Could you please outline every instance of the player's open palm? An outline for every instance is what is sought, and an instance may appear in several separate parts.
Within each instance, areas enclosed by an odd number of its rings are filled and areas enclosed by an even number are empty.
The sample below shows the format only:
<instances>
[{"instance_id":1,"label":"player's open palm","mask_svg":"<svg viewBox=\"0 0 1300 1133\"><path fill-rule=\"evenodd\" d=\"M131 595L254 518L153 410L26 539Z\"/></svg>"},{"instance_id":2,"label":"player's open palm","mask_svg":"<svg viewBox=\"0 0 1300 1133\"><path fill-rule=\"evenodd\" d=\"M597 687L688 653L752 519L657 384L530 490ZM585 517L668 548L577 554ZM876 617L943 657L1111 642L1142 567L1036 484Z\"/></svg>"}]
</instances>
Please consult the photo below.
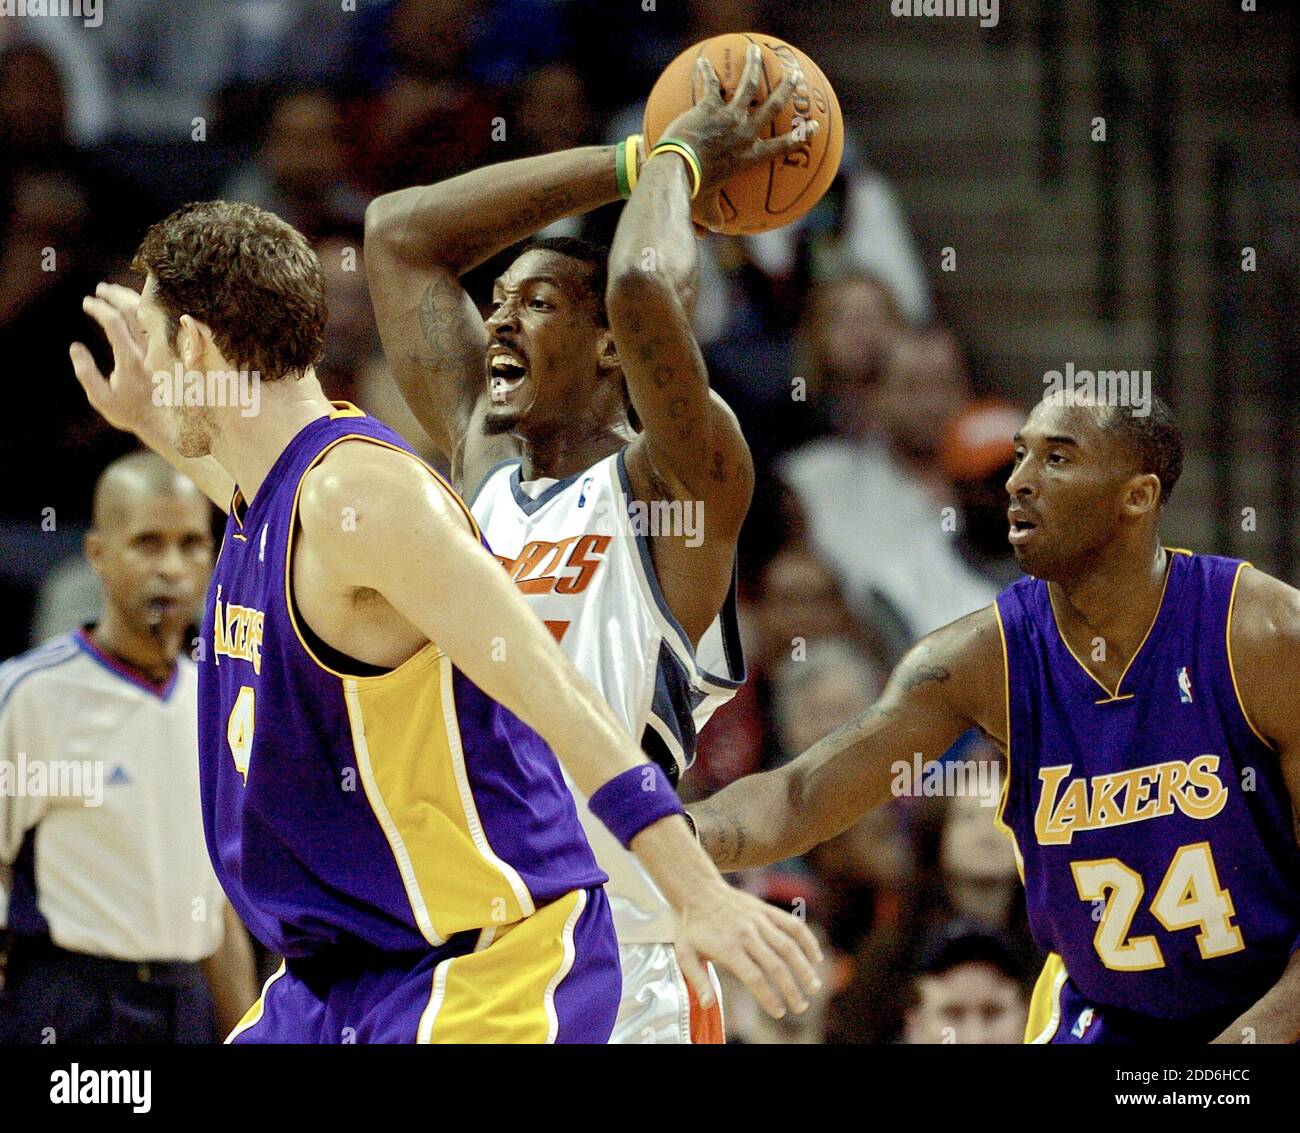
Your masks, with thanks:
<instances>
[{"instance_id":1,"label":"player's open palm","mask_svg":"<svg viewBox=\"0 0 1300 1133\"><path fill-rule=\"evenodd\" d=\"M100 371L89 349L79 341L70 345L70 355L76 375L92 407L112 425L125 431L135 431L151 415L153 384L145 364L145 340L136 318L140 295L127 286L102 283L97 286L96 294L83 299L83 308L104 331L113 352L113 370L106 379Z\"/></svg>"},{"instance_id":2,"label":"player's open palm","mask_svg":"<svg viewBox=\"0 0 1300 1133\"><path fill-rule=\"evenodd\" d=\"M789 1009L800 1013L808 1007L809 998L821 985L815 967L822 960L819 945L808 927L795 917L725 883L696 907L678 912L675 946L679 963L702 1005L709 1005L715 997L703 963L707 959L728 970L746 986L765 1010L778 1019Z\"/></svg>"},{"instance_id":3,"label":"player's open palm","mask_svg":"<svg viewBox=\"0 0 1300 1133\"><path fill-rule=\"evenodd\" d=\"M709 228L721 226L722 210L717 198L719 189L734 175L757 165L777 159L805 143L808 135L819 127L815 120L803 124L802 133L794 131L774 137L767 136L770 123L788 103L802 75L798 69L786 66L784 76L761 105L751 110L762 77L762 55L757 45L751 45L736 91L730 100L724 100L721 82L711 63L702 56L697 65L704 88L699 102L670 122L663 135L687 142L694 148L701 165L701 183L694 207L695 215Z\"/></svg>"}]
</instances>

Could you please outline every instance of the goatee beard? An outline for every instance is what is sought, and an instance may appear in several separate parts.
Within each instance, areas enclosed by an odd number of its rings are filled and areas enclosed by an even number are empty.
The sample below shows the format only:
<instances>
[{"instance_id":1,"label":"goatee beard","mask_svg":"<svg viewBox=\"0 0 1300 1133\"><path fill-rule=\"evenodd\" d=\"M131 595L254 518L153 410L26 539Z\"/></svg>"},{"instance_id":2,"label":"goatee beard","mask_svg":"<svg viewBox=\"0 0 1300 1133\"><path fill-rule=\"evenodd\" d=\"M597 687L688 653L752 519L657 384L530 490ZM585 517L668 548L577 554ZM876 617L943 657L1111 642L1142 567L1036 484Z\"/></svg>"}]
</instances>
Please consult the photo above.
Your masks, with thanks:
<instances>
[{"instance_id":1,"label":"goatee beard","mask_svg":"<svg viewBox=\"0 0 1300 1133\"><path fill-rule=\"evenodd\" d=\"M481 431L483 436L497 436L512 433L515 429L516 423L513 419L503 416L495 416L489 415L484 418Z\"/></svg>"}]
</instances>

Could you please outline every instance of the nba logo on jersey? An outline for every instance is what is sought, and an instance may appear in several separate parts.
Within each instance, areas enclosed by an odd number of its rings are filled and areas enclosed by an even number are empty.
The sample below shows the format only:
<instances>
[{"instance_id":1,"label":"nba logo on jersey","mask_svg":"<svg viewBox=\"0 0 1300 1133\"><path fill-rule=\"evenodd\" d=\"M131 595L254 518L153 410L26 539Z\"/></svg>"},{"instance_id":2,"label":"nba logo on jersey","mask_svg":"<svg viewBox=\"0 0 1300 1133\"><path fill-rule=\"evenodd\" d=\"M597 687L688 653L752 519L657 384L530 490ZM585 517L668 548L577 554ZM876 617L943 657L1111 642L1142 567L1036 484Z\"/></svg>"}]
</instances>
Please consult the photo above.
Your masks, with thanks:
<instances>
[{"instance_id":1,"label":"nba logo on jersey","mask_svg":"<svg viewBox=\"0 0 1300 1133\"><path fill-rule=\"evenodd\" d=\"M1176 677L1179 691L1180 703L1187 704L1193 703L1193 698L1190 678L1187 667L1183 666L1178 669Z\"/></svg>"},{"instance_id":2,"label":"nba logo on jersey","mask_svg":"<svg viewBox=\"0 0 1300 1133\"><path fill-rule=\"evenodd\" d=\"M1079 1015L1073 1027L1071 1032L1074 1037L1081 1038L1084 1036L1094 1017L1094 1009L1091 1007L1086 1007Z\"/></svg>"}]
</instances>

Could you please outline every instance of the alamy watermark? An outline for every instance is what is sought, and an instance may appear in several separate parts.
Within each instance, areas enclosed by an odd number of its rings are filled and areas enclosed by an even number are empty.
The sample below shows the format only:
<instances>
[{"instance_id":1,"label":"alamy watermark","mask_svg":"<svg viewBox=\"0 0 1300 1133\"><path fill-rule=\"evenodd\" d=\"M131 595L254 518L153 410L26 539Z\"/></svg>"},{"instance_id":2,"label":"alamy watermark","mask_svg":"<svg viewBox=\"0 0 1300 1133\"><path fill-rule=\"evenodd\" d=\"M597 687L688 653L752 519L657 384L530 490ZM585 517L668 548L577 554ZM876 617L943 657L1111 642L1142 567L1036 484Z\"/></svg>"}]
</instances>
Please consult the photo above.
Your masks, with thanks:
<instances>
[{"instance_id":1,"label":"alamy watermark","mask_svg":"<svg viewBox=\"0 0 1300 1133\"><path fill-rule=\"evenodd\" d=\"M103 23L102 0L0 0L0 17L37 18L80 18L86 28L98 28Z\"/></svg>"},{"instance_id":2,"label":"alamy watermark","mask_svg":"<svg viewBox=\"0 0 1300 1133\"><path fill-rule=\"evenodd\" d=\"M25 753L20 753L13 759L0 759L0 797L15 798L42 798L81 799L84 807L99 807L103 804L104 782L104 767L102 761L90 760L29 760Z\"/></svg>"},{"instance_id":3,"label":"alamy watermark","mask_svg":"<svg viewBox=\"0 0 1300 1133\"><path fill-rule=\"evenodd\" d=\"M1102 405L1128 408L1135 417L1144 417L1150 414L1152 406L1151 370L1097 370L1076 369L1073 362L1067 362L1064 372L1050 369L1043 375L1044 389L1043 400L1057 399L1067 405Z\"/></svg>"},{"instance_id":4,"label":"alamy watermark","mask_svg":"<svg viewBox=\"0 0 1300 1133\"><path fill-rule=\"evenodd\" d=\"M260 404L260 372L241 370L199 372L186 370L178 360L171 371L156 371L152 377L153 385L152 402L156 407L189 406L241 407L241 416L250 417L258 415Z\"/></svg>"},{"instance_id":5,"label":"alamy watermark","mask_svg":"<svg viewBox=\"0 0 1300 1133\"><path fill-rule=\"evenodd\" d=\"M980 26L984 28L996 27L999 21L999 0L891 0L890 10L893 17L950 18L961 18L978 17Z\"/></svg>"},{"instance_id":6,"label":"alamy watermark","mask_svg":"<svg viewBox=\"0 0 1300 1133\"><path fill-rule=\"evenodd\" d=\"M625 507L612 506L606 501L599 502L595 514L602 532L607 531L603 521L609 521L616 536L670 537L682 538L685 546L695 548L703 543L704 500L625 500Z\"/></svg>"},{"instance_id":7,"label":"alamy watermark","mask_svg":"<svg viewBox=\"0 0 1300 1133\"><path fill-rule=\"evenodd\" d=\"M957 797L978 796L983 806L994 806L999 802L1001 790L1001 769L996 762L988 759L936 761L925 762L920 752L914 754L912 761L896 760L891 766L891 794L895 797Z\"/></svg>"}]
</instances>

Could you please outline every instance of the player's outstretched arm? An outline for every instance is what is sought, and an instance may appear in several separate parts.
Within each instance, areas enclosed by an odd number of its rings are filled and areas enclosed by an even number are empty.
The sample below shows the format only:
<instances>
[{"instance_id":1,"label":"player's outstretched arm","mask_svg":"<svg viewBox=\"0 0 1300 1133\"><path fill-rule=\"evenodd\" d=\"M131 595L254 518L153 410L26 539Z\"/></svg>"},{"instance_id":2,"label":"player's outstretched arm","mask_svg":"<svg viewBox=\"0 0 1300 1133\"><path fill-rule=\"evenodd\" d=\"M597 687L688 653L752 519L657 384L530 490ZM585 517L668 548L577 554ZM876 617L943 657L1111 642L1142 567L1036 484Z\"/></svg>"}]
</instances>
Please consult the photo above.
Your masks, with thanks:
<instances>
[{"instance_id":1,"label":"player's outstretched arm","mask_svg":"<svg viewBox=\"0 0 1300 1133\"><path fill-rule=\"evenodd\" d=\"M625 771L651 767L606 703L579 674L491 554L475 539L457 503L414 459L374 446L344 442L304 479L300 508L303 556L310 555L341 588L378 592L397 613L437 645L470 680L542 735L588 798ZM700 954L732 970L774 1015L805 1008L807 993L816 988L817 943L802 923L729 886L691 836L685 820L675 813L645 826L629 843L680 916L678 942L682 965L703 1003L713 997Z\"/></svg>"},{"instance_id":2,"label":"player's outstretched arm","mask_svg":"<svg viewBox=\"0 0 1300 1133\"><path fill-rule=\"evenodd\" d=\"M993 607L987 607L935 631L916 644L896 667L881 698L866 711L778 770L745 777L689 808L702 844L723 871L755 867L798 855L843 831L874 806L888 800L896 760L910 765L916 752L925 760L938 759L966 729L978 725L1002 746L1006 737L1004 661Z\"/></svg>"},{"instance_id":3,"label":"player's outstretched arm","mask_svg":"<svg viewBox=\"0 0 1300 1133\"><path fill-rule=\"evenodd\" d=\"M485 388L485 352L488 342L483 320L458 278L501 250L564 217L587 211L618 199L614 146L590 146L487 166L433 185L405 189L376 198L367 209L364 255L367 278L386 357L408 406L441 451L458 464L457 450L475 403Z\"/></svg>"},{"instance_id":4,"label":"player's outstretched arm","mask_svg":"<svg viewBox=\"0 0 1300 1133\"><path fill-rule=\"evenodd\" d=\"M748 509L753 485L753 462L733 413L709 389L707 371L693 333L686 303L697 287L696 215L715 225L722 223L716 191L735 172L767 160L798 143L790 138L763 139L759 137L790 97L799 73L790 69L763 105L752 113L748 107L759 85L760 57L756 47L750 54L734 98L724 103L716 73L702 60L705 93L700 103L671 122L664 135L684 141L699 155L702 181L696 201L691 200L691 175L683 158L670 151L647 161L621 217L611 250L606 305L619 358L643 432L629 449L627 460L634 484L654 484L667 497L705 500L715 521L739 524Z\"/></svg>"},{"instance_id":5,"label":"player's outstretched arm","mask_svg":"<svg viewBox=\"0 0 1300 1133\"><path fill-rule=\"evenodd\" d=\"M1300 707L1295 694L1300 685L1300 591L1260 571L1247 568L1240 575L1230 628L1231 656L1244 711L1254 729L1277 750L1280 768L1294 809L1300 806ZM1276 984L1217 1037L1215 1043L1292 1043L1300 1041L1300 948Z\"/></svg>"},{"instance_id":6,"label":"player's outstretched arm","mask_svg":"<svg viewBox=\"0 0 1300 1133\"><path fill-rule=\"evenodd\" d=\"M178 453L172 431L172 421L166 410L153 404L154 384L145 367L145 346L136 317L140 294L127 286L99 283L95 295L83 299L83 309L102 327L113 351L114 368L107 378L100 372L87 346L74 342L69 349L75 373L92 407L113 427L131 433L198 486L223 513L228 512L234 489L233 477L212 457L186 458Z\"/></svg>"}]
</instances>

